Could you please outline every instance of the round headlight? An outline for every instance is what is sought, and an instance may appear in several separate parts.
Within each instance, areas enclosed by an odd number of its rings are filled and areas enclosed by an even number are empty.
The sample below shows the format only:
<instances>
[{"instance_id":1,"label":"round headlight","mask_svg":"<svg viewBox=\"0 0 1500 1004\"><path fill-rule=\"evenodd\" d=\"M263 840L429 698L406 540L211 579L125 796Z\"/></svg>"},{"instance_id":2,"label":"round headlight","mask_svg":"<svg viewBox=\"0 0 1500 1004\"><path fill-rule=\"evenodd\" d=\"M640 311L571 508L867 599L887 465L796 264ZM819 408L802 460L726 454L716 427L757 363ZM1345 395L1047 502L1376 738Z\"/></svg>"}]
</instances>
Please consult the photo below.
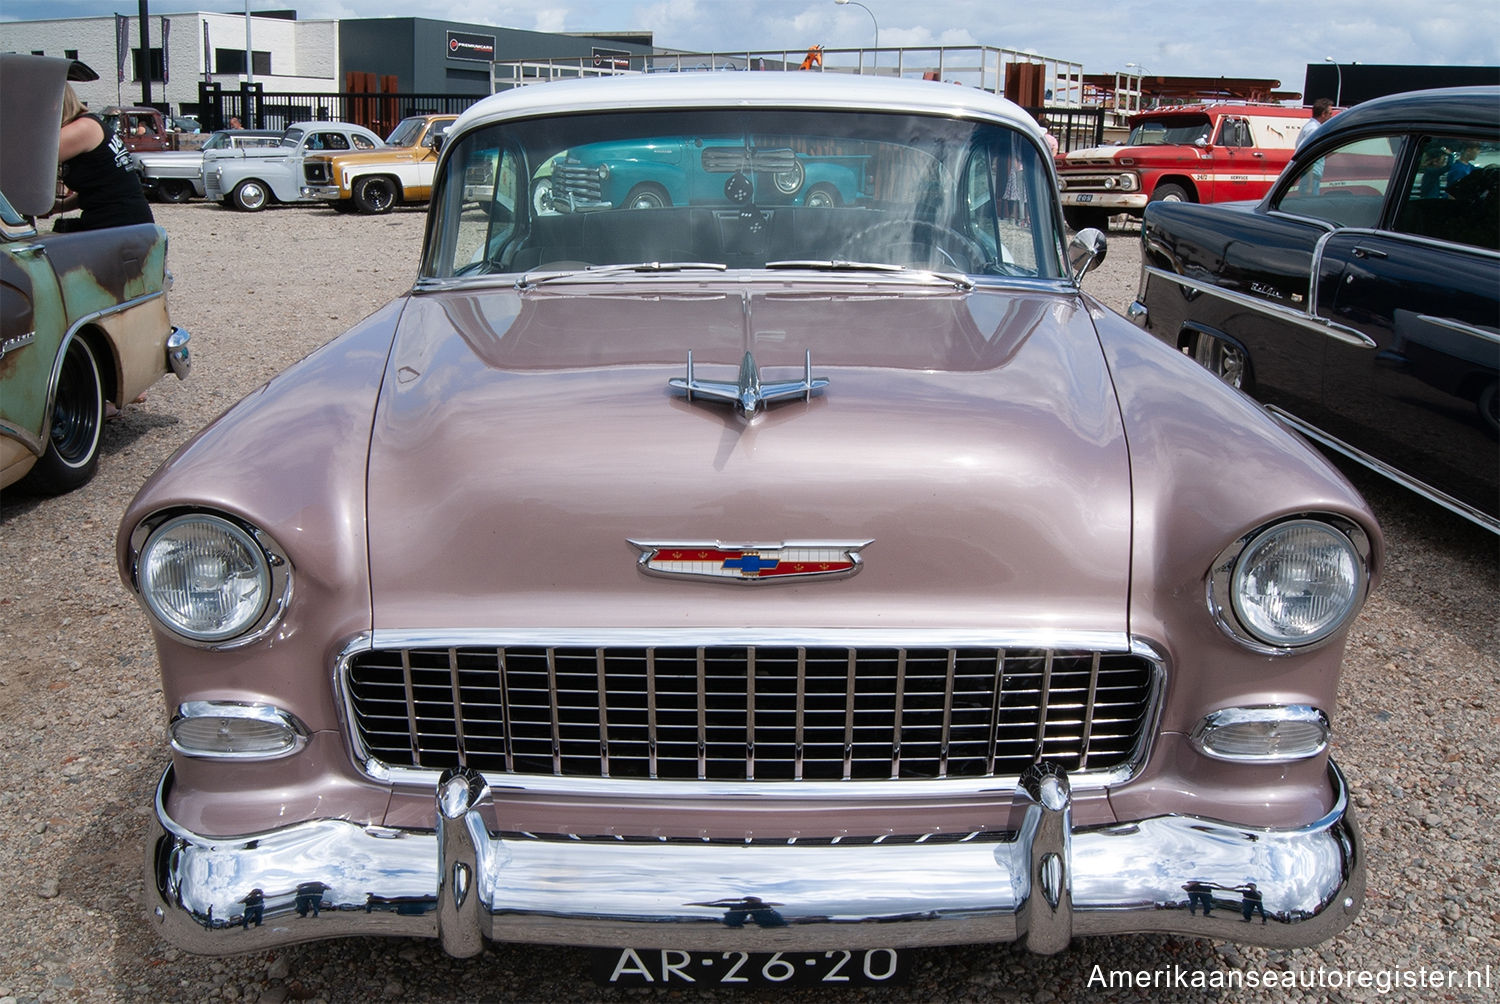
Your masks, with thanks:
<instances>
[{"instance_id":1,"label":"round headlight","mask_svg":"<svg viewBox=\"0 0 1500 1004\"><path fill-rule=\"evenodd\" d=\"M246 530L224 518L206 514L191 514L169 519L154 530L143 547L137 565L138 586L146 606L167 628L190 639L205 642L222 641L244 633L259 621L271 600L272 586L270 563L264 551Z\"/></svg>"},{"instance_id":2,"label":"round headlight","mask_svg":"<svg viewBox=\"0 0 1500 1004\"><path fill-rule=\"evenodd\" d=\"M1324 640L1341 628L1358 608L1362 598L1365 573L1363 559L1348 536L1329 525L1311 520L1295 520L1267 528L1249 540L1235 563L1230 582L1230 594L1235 620L1257 640L1280 648L1305 646Z\"/></svg>"}]
</instances>

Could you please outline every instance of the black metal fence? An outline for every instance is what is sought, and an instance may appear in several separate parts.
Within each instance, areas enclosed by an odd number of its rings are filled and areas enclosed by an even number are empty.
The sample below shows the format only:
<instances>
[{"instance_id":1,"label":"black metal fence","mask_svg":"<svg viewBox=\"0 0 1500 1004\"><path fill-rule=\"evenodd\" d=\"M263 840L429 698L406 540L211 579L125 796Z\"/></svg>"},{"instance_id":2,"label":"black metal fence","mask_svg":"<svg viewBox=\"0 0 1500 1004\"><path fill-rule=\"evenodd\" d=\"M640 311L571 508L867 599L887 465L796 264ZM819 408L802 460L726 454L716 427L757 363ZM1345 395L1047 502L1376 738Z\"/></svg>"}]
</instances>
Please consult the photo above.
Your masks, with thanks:
<instances>
[{"instance_id":1,"label":"black metal fence","mask_svg":"<svg viewBox=\"0 0 1500 1004\"><path fill-rule=\"evenodd\" d=\"M1042 107L1025 109L1037 120L1044 123L1050 132L1059 140L1059 153L1100 146L1104 141L1105 109L1099 108Z\"/></svg>"},{"instance_id":2,"label":"black metal fence","mask_svg":"<svg viewBox=\"0 0 1500 1004\"><path fill-rule=\"evenodd\" d=\"M205 131L229 127L230 118L237 118L243 128L281 130L298 121L344 121L364 126L381 136L387 135L403 117L424 114L459 114L486 95L347 93L267 92L259 83L244 85L232 90L215 83L199 83L199 119Z\"/></svg>"}]
</instances>

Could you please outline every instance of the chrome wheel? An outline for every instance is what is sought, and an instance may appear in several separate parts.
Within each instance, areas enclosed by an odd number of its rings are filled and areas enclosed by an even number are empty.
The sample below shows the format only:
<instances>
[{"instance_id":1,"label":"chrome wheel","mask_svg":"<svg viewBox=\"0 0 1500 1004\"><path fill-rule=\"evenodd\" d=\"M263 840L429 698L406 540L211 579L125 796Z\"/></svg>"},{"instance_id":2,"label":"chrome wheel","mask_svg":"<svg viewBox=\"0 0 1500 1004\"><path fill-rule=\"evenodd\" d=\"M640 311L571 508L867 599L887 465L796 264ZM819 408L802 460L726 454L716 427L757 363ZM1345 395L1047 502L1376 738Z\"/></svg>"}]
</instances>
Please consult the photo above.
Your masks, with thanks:
<instances>
[{"instance_id":1,"label":"chrome wheel","mask_svg":"<svg viewBox=\"0 0 1500 1004\"><path fill-rule=\"evenodd\" d=\"M233 194L233 200L236 207L242 211L253 212L263 209L268 202L268 192L266 188L260 181L248 180L236 187Z\"/></svg>"},{"instance_id":2,"label":"chrome wheel","mask_svg":"<svg viewBox=\"0 0 1500 1004\"><path fill-rule=\"evenodd\" d=\"M1245 389L1247 374L1247 361L1243 351L1219 338L1203 333L1196 333L1191 346L1193 359L1229 386L1239 389Z\"/></svg>"},{"instance_id":3,"label":"chrome wheel","mask_svg":"<svg viewBox=\"0 0 1500 1004\"><path fill-rule=\"evenodd\" d=\"M653 183L642 183L630 191L625 203L625 207L631 209L648 209L663 208L672 205L670 197L664 189Z\"/></svg>"}]
</instances>

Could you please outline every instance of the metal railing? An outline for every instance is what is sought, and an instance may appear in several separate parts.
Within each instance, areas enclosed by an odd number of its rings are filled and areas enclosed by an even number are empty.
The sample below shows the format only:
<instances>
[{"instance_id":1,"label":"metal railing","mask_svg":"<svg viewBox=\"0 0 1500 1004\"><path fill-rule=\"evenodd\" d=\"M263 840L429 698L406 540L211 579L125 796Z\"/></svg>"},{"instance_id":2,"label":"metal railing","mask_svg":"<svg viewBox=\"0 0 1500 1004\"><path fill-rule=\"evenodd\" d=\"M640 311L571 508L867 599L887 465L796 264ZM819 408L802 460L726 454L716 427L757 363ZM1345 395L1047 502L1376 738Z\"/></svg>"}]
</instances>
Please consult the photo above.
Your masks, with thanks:
<instances>
[{"instance_id":1,"label":"metal railing","mask_svg":"<svg viewBox=\"0 0 1500 1004\"><path fill-rule=\"evenodd\" d=\"M1011 49L988 46L902 47L797 50L779 49L726 52L666 52L599 59L590 56L537 58L499 61L491 64L491 88L496 91L527 84L583 77L672 72L791 70L875 75L946 81L1005 95L1012 67L1037 67L1044 82L1044 103L1060 107L1081 107L1083 99L1083 64Z\"/></svg>"}]
</instances>

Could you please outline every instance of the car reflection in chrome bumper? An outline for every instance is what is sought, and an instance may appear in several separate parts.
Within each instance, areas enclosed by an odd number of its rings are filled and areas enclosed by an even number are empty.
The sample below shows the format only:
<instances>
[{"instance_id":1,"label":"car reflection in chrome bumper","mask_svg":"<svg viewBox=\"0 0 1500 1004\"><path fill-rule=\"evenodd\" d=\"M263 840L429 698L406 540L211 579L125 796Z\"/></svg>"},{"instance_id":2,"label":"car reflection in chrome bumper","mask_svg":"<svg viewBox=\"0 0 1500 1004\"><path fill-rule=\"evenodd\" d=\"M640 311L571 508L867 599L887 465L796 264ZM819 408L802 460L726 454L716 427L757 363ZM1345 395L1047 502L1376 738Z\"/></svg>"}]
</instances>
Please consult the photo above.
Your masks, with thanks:
<instances>
[{"instance_id":1,"label":"car reflection in chrome bumper","mask_svg":"<svg viewBox=\"0 0 1500 1004\"><path fill-rule=\"evenodd\" d=\"M544 839L491 835L480 815L490 790L480 774L462 767L445 773L437 788L437 831L398 830L328 818L237 838L202 837L183 830L163 811L172 769L162 777L147 858L148 908L164 938L193 953L226 954L337 936L382 934L439 938L447 952L464 958L481 952L485 940L644 948L760 950L889 947L1019 941L1035 952L1057 953L1079 935L1170 932L1278 947L1302 947L1322 941L1351 923L1365 891L1363 850L1342 774L1330 763L1335 805L1320 821L1295 829L1259 829L1176 814L1073 831L1068 777L1047 765L1027 770L1015 795L1024 812L1018 832L949 842L780 845Z\"/></svg>"}]
</instances>

